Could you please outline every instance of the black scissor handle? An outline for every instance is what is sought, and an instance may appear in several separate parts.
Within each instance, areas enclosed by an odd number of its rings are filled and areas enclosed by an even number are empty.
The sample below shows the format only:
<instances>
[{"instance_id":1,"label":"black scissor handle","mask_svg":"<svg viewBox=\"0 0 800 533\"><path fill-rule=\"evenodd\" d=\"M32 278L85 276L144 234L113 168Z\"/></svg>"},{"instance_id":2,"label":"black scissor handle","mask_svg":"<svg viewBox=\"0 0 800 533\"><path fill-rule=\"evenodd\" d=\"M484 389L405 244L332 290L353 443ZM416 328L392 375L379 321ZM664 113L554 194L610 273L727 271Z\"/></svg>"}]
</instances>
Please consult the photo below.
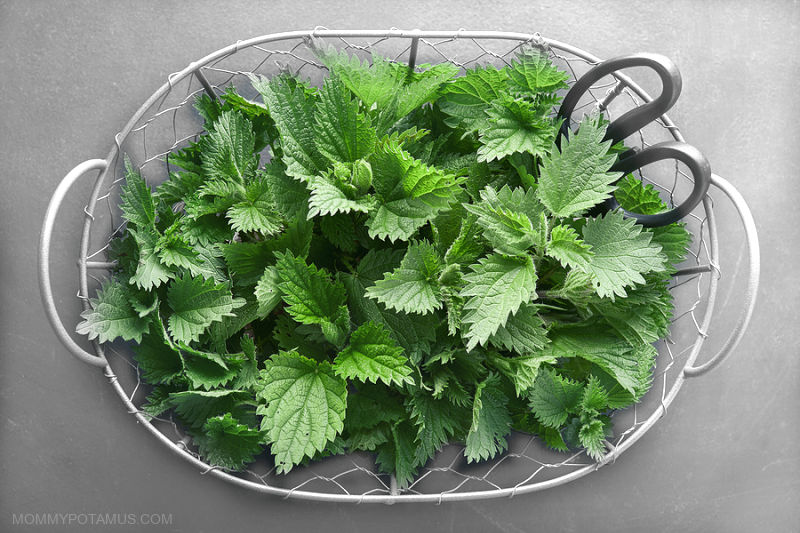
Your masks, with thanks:
<instances>
[{"instance_id":1,"label":"black scissor handle","mask_svg":"<svg viewBox=\"0 0 800 533\"><path fill-rule=\"evenodd\" d=\"M667 57L656 54L640 53L604 61L591 69L579 79L566 95L557 116L563 119L559 137L568 135L570 117L580 99L591 86L604 76L625 68L638 67L649 67L659 75L662 83L662 93L653 100L625 113L609 125L604 139L617 143L662 116L674 105L680 94L682 86L681 76L675 64ZM711 181L711 170L709 162L697 148L682 142L670 141L650 146L642 150L627 150L610 170L626 174L654 162L669 159L675 159L686 164L694 179L694 187L688 198L675 208L659 214L648 215L624 211L625 215L635 219L644 226L651 227L667 225L679 220L691 212L705 196ZM616 209L620 205L612 195L602 206L603 210Z\"/></svg>"},{"instance_id":2,"label":"black scissor handle","mask_svg":"<svg viewBox=\"0 0 800 533\"><path fill-rule=\"evenodd\" d=\"M625 113L609 125L605 138L617 143L666 113L678 99L682 86L681 76L675 64L665 56L647 53L641 53L611 59L598 64L577 80L565 97L557 116L564 119L560 133L566 135L569 130L569 119L580 99L589 89L594 84L603 77L619 70L634 67L649 67L659 75L662 83L662 93L653 100Z\"/></svg>"},{"instance_id":3,"label":"black scissor handle","mask_svg":"<svg viewBox=\"0 0 800 533\"><path fill-rule=\"evenodd\" d=\"M706 194L711 182L711 168L710 164L703 154L695 147L685 143L674 141L667 141L650 146L643 150L631 151L632 155L622 158L612 166L611 171L617 171L626 174L649 164L666 159L673 159L683 162L688 168L693 178L694 184L692 192L682 203L670 210L662 213L648 215L624 211L625 215L636 219L638 223L646 227L664 226L675 222L687 215L696 207ZM605 210L616 209L620 205L613 196L604 203Z\"/></svg>"}]
</instances>

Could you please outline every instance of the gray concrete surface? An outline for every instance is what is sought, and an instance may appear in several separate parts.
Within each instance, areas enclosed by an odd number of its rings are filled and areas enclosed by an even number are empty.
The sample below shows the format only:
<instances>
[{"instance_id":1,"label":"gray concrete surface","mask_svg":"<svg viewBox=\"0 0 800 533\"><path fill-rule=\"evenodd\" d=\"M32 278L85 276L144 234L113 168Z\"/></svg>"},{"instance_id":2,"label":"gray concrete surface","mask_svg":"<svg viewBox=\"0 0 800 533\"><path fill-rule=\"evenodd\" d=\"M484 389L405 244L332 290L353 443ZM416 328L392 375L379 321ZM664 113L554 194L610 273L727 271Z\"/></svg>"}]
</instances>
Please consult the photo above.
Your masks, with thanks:
<instances>
[{"instance_id":1,"label":"gray concrete surface","mask_svg":"<svg viewBox=\"0 0 800 533\"><path fill-rule=\"evenodd\" d=\"M171 526L148 528L175 531L513 531L796 531L800 522L800 366L797 326L800 310L798 283L798 103L798 1L746 2L510 2L327 2L301 0L264 2L82 2L0 1L0 207L0 531L13 531L12 516L21 513L171 513ZM457 28L535 31L582 47L604 57L635 51L659 52L674 58L684 75L684 92L671 115L685 134L746 197L758 223L763 250L762 288L750 331L730 361L706 377L687 383L665 418L614 465L557 489L507 500L440 505L353 506L289 501L253 494L199 474L189 464L176 460L131 420L99 371L77 362L60 346L44 318L36 282L36 245L46 202L63 174L85 159L105 156L115 133L167 75L207 53L244 37L320 25L335 28ZM54 282L63 317L75 317L77 230L88 185L72 194L62 212L54 253ZM742 235L722 205L724 284L732 289L722 301L713 330L722 332L736 315L743 264Z\"/></svg>"}]
</instances>

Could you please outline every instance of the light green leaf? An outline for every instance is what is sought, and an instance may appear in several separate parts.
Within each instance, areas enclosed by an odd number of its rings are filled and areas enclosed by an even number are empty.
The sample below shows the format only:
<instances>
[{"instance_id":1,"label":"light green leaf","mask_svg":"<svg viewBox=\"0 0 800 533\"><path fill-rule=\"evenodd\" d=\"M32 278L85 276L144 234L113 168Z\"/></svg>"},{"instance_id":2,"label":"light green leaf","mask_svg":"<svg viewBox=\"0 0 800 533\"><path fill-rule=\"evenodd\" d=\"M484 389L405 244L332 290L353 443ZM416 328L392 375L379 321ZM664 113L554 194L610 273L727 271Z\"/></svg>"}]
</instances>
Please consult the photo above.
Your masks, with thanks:
<instances>
[{"instance_id":1,"label":"light green leaf","mask_svg":"<svg viewBox=\"0 0 800 533\"><path fill-rule=\"evenodd\" d=\"M149 329L149 320L141 317L130 302L130 295L127 288L118 281L112 279L104 282L97 293L97 297L90 299L91 309L82 312L81 316L84 320L77 325L76 329L77 333L88 336L89 340L97 339L97 342L102 343L108 342L118 338L140 342L143 334L147 333Z\"/></svg>"},{"instance_id":2,"label":"light green leaf","mask_svg":"<svg viewBox=\"0 0 800 533\"><path fill-rule=\"evenodd\" d=\"M508 399L499 386L497 375L492 375L477 385L473 403L472 416L472 424L466 437L466 446L464 452L468 463L494 458L497 454L503 452L507 447L506 435L510 433L512 420L507 408Z\"/></svg>"},{"instance_id":3,"label":"light green leaf","mask_svg":"<svg viewBox=\"0 0 800 533\"><path fill-rule=\"evenodd\" d=\"M592 250L590 246L580 239L576 231L571 227L563 225L555 225L550 232L550 238L546 246L546 254L556 259L566 268L574 268L584 271L588 270L588 265L593 256Z\"/></svg>"},{"instance_id":4,"label":"light green leaf","mask_svg":"<svg viewBox=\"0 0 800 533\"><path fill-rule=\"evenodd\" d=\"M198 443L200 453L208 463L231 470L238 471L243 469L245 465L253 461L258 454L262 452L261 441L263 437L262 432L241 423L228 412L223 415L209 418L203 426L203 433L194 438Z\"/></svg>"},{"instance_id":5,"label":"light green leaf","mask_svg":"<svg viewBox=\"0 0 800 533\"><path fill-rule=\"evenodd\" d=\"M341 378L337 377L328 362L318 363L293 351L279 353L267 361L262 372L261 388L256 395L261 404L256 411L263 416L261 428L266 434L266 441L270 446L279 473L288 472L305 458L323 450L342 431L347 401L346 382Z\"/></svg>"},{"instance_id":6,"label":"light green leaf","mask_svg":"<svg viewBox=\"0 0 800 533\"><path fill-rule=\"evenodd\" d=\"M224 316L231 316L233 310L244 305L245 301L239 298L233 299L230 290L225 285L217 284L213 281L184 275L175 279L170 285L167 292L167 301L172 311L168 323L170 332L177 341L187 343L197 341L206 328L214 322L221 321Z\"/></svg>"},{"instance_id":7,"label":"light green leaf","mask_svg":"<svg viewBox=\"0 0 800 533\"><path fill-rule=\"evenodd\" d=\"M631 219L625 219L620 211L616 211L588 220L583 228L584 241L591 246L593 254L585 270L592 274L596 293L602 297L609 297L613 300L615 296L625 297L627 293L625 287L646 283L643 274L650 272L661 272L665 270L666 257L661 253L661 246L652 242L652 234L645 231Z\"/></svg>"},{"instance_id":8,"label":"light green leaf","mask_svg":"<svg viewBox=\"0 0 800 533\"><path fill-rule=\"evenodd\" d=\"M123 218L137 227L143 230L150 228L155 229L155 204L152 192L150 188L142 177L133 167L126 156L125 163L126 172L125 183L121 186L120 203Z\"/></svg>"},{"instance_id":9,"label":"light green leaf","mask_svg":"<svg viewBox=\"0 0 800 533\"><path fill-rule=\"evenodd\" d=\"M363 382L376 382L380 380L390 387L393 383L399 386L405 383L413 383L411 368L407 364L407 359L403 354L403 349L395 344L388 332L383 326L371 322L367 322L354 331L351 336L349 345L338 354L333 364L334 371L338 376L348 379L357 379Z\"/></svg>"},{"instance_id":10,"label":"light green leaf","mask_svg":"<svg viewBox=\"0 0 800 533\"><path fill-rule=\"evenodd\" d=\"M333 282L327 272L320 270L314 265L307 265L304 260L287 251L286 253L275 252L277 259L276 267L280 280L278 284L282 298L287 305L286 310L296 321L305 324L319 324L328 340L338 346L342 345L349 330L349 313L345 305L346 297L344 286L339 282Z\"/></svg>"},{"instance_id":11,"label":"light green leaf","mask_svg":"<svg viewBox=\"0 0 800 533\"><path fill-rule=\"evenodd\" d=\"M510 97L506 97L500 100L492 102L487 112L489 120L487 124L479 130L479 140L481 145L477 152L479 161L491 161L503 158L512 154L526 152L536 156L543 156L548 153L555 138L556 128L541 110L533 104L524 100L516 100Z\"/></svg>"},{"instance_id":12,"label":"light green leaf","mask_svg":"<svg viewBox=\"0 0 800 533\"><path fill-rule=\"evenodd\" d=\"M446 85L443 96L437 102L443 112L450 116L444 120L447 125L455 128L459 127L469 131L477 130L487 125L488 119L486 112L491 102L500 98L506 90L507 69L498 70L490 65L470 69L461 77Z\"/></svg>"},{"instance_id":13,"label":"light green leaf","mask_svg":"<svg viewBox=\"0 0 800 533\"><path fill-rule=\"evenodd\" d=\"M359 105L357 100L352 99L349 91L339 77L333 76L326 79L321 90L315 113L315 127L314 132L318 150L326 157L332 161L347 162L354 162L369 155L374 149L377 138L375 131L371 126L367 116L359 112Z\"/></svg>"},{"instance_id":14,"label":"light green leaf","mask_svg":"<svg viewBox=\"0 0 800 533\"><path fill-rule=\"evenodd\" d=\"M551 61L545 51L535 48L527 48L519 51L508 70L509 84L512 91L524 94L551 93L568 87L566 81L570 78L567 73L558 69Z\"/></svg>"},{"instance_id":15,"label":"light green leaf","mask_svg":"<svg viewBox=\"0 0 800 533\"><path fill-rule=\"evenodd\" d=\"M258 161L254 151L255 140L251 122L240 113L235 111L223 111L213 125L213 129L200 140L202 168L207 177L214 179L231 179L241 183L256 170Z\"/></svg>"},{"instance_id":16,"label":"light green leaf","mask_svg":"<svg viewBox=\"0 0 800 533\"><path fill-rule=\"evenodd\" d=\"M605 445L606 432L602 421L595 419L586 424L582 425L579 431L579 438L581 445L585 447L589 456L598 461L602 459L606 452Z\"/></svg>"},{"instance_id":17,"label":"light green leaf","mask_svg":"<svg viewBox=\"0 0 800 533\"><path fill-rule=\"evenodd\" d=\"M540 307L529 302L521 305L517 312L509 317L506 323L498 328L497 332L489 338L489 343L498 348L516 352L521 355L534 354L541 351L548 344L547 329L544 322L538 313Z\"/></svg>"},{"instance_id":18,"label":"light green leaf","mask_svg":"<svg viewBox=\"0 0 800 533\"><path fill-rule=\"evenodd\" d=\"M278 285L280 281L280 277L276 268L272 266L266 268L262 276L256 285L254 293L258 302L258 311L259 317L264 318L281 302L281 293Z\"/></svg>"},{"instance_id":19,"label":"light green leaf","mask_svg":"<svg viewBox=\"0 0 800 533\"><path fill-rule=\"evenodd\" d=\"M578 132L571 135L568 140L562 140L561 151L555 150L549 155L543 158L537 192L541 201L554 216L561 217L570 217L583 212L608 198L614 190L613 184L622 174L608 171L616 159L615 155L609 152L611 141L602 141L607 128L595 117L589 116L581 121Z\"/></svg>"},{"instance_id":20,"label":"light green leaf","mask_svg":"<svg viewBox=\"0 0 800 533\"><path fill-rule=\"evenodd\" d=\"M373 185L377 194L378 206L371 214L367 224L370 236L374 238L387 238L391 241L409 239L417 229L435 217L438 211L448 206L450 200L455 193L457 185L452 176L442 174L428 167L402 149L396 139L389 137L380 142L376 151L369 160L373 171Z\"/></svg>"},{"instance_id":21,"label":"light green leaf","mask_svg":"<svg viewBox=\"0 0 800 533\"><path fill-rule=\"evenodd\" d=\"M265 236L275 235L283 229L283 225L271 198L269 183L265 180L257 180L247 185L245 199L231 206L225 214L230 221L231 228L239 232L258 232Z\"/></svg>"},{"instance_id":22,"label":"light green leaf","mask_svg":"<svg viewBox=\"0 0 800 533\"><path fill-rule=\"evenodd\" d=\"M268 79L251 74L250 78L253 86L261 95L280 134L282 158L287 174L302 181L306 181L327 167L326 161L316 148L314 112L315 98L310 97L305 87L290 77L283 75Z\"/></svg>"},{"instance_id":23,"label":"light green leaf","mask_svg":"<svg viewBox=\"0 0 800 533\"><path fill-rule=\"evenodd\" d=\"M523 397L526 393L534 384L538 375L541 364L552 364L556 362L556 358L552 354L541 353L511 357L507 357L489 352L488 357L488 362L502 374L508 378L513 384L518 397Z\"/></svg>"},{"instance_id":24,"label":"light green leaf","mask_svg":"<svg viewBox=\"0 0 800 533\"><path fill-rule=\"evenodd\" d=\"M368 197L353 199L349 198L345 192L333 182L335 178L322 175L309 178L307 182L307 187L311 193L308 204L309 206L308 219L323 215L335 215L339 213L360 212L368 213L371 203Z\"/></svg>"},{"instance_id":25,"label":"light green leaf","mask_svg":"<svg viewBox=\"0 0 800 533\"><path fill-rule=\"evenodd\" d=\"M497 254L493 254L471 266L472 272L464 275L465 286L459 295L465 299L463 323L469 326L465 334L468 351L478 344L483 344L505 324L510 314L516 313L521 304L528 302L535 293L537 276L533 262L530 257L510 257Z\"/></svg>"},{"instance_id":26,"label":"light green leaf","mask_svg":"<svg viewBox=\"0 0 800 533\"><path fill-rule=\"evenodd\" d=\"M367 288L366 295L380 302L389 308L408 313L426 314L442 307L441 295L437 280L441 268L441 260L433 246L426 241L411 241L399 267L376 282L374 286Z\"/></svg>"},{"instance_id":27,"label":"light green leaf","mask_svg":"<svg viewBox=\"0 0 800 533\"><path fill-rule=\"evenodd\" d=\"M521 255L536 242L539 222L539 215L543 209L536 198L534 189L524 190L520 187L512 189L505 185L498 193L492 186L488 186L480 192L481 201L475 204L464 204L465 209L477 216L477 223L483 228L483 235L497 252L509 255Z\"/></svg>"},{"instance_id":28,"label":"light green leaf","mask_svg":"<svg viewBox=\"0 0 800 533\"><path fill-rule=\"evenodd\" d=\"M541 368L535 383L529 394L530 406L537 419L547 427L557 428L565 423L570 413L576 412L582 398L583 384L561 376L549 368Z\"/></svg>"},{"instance_id":29,"label":"light green leaf","mask_svg":"<svg viewBox=\"0 0 800 533\"><path fill-rule=\"evenodd\" d=\"M128 231L133 236L138 248L138 257L136 270L129 280L129 282L144 290L150 290L158 287L173 277L173 272L161 262L156 248L158 236L153 229L134 230L129 228Z\"/></svg>"}]
</instances>

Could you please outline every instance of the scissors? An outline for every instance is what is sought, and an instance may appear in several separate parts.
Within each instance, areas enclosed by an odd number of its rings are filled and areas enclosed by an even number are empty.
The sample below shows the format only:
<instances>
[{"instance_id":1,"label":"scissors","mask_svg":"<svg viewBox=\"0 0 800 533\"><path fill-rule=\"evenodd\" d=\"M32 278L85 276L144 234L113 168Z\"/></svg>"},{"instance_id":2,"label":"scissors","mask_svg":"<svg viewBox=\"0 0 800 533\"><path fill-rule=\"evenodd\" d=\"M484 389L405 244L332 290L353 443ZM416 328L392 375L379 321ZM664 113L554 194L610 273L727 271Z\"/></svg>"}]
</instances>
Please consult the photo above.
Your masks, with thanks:
<instances>
[{"instance_id":1,"label":"scissors","mask_svg":"<svg viewBox=\"0 0 800 533\"><path fill-rule=\"evenodd\" d=\"M566 137L569 133L570 117L580 99L593 84L603 77L619 70L634 67L647 67L655 71L661 79L662 89L658 97L624 114L609 125L604 140L611 140L613 145L662 116L677 102L682 86L681 75L673 62L663 55L641 53L611 59L600 63L591 69L576 82L566 95L557 116L564 119L560 133ZM694 185L692 192L683 202L669 211L650 215L623 211L625 215L635 219L644 226L651 227L667 225L679 220L691 212L705 196L711 181L711 168L709 162L696 147L683 142L666 141L642 149L632 148L621 154L610 170L626 174L654 162L669 159L675 159L686 164L693 177ZM602 210L612 210L620 206L613 196L601 205Z\"/></svg>"}]
</instances>

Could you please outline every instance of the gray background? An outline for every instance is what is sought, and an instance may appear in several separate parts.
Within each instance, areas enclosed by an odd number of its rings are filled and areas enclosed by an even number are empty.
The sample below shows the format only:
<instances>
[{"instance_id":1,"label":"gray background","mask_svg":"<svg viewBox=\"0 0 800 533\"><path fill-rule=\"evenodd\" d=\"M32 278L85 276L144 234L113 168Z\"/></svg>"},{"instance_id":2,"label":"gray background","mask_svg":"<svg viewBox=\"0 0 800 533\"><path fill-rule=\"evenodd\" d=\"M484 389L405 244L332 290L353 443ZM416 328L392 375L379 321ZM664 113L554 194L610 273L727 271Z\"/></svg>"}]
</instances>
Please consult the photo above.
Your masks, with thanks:
<instances>
[{"instance_id":1,"label":"gray background","mask_svg":"<svg viewBox=\"0 0 800 533\"><path fill-rule=\"evenodd\" d=\"M557 5L518 1L462 3L420 1L344 3L297 1L257 2L0 2L0 172L3 187L0 196L0 295L0 532L11 529L11 513L172 513L175 531L310 531L332 529L347 531L796 531L800 517L800 381L797 341L798 297L798 103L798 2L757 2L573 2ZM749 333L727 365L700 379L687 383L665 417L614 465L560 488L506 500L441 505L354 506L289 501L258 495L200 475L191 465L175 459L128 416L99 370L78 363L60 346L44 318L36 283L36 243L47 200L64 174L84 159L105 156L115 133L167 76L207 53L244 38L283 30L312 28L318 24L333 28L458 28L533 31L583 47L603 58L636 51L660 52L675 59L684 77L684 91L671 115L687 138L707 155L717 173L728 178L748 199L759 227L763 254L762 291ZM75 258L83 203L88 193L88 179L71 194L61 213L54 252L54 282L63 317L77 317ZM734 288L722 301L713 332L723 333L738 309L743 263L742 233L722 205L724 283Z\"/></svg>"}]
</instances>

